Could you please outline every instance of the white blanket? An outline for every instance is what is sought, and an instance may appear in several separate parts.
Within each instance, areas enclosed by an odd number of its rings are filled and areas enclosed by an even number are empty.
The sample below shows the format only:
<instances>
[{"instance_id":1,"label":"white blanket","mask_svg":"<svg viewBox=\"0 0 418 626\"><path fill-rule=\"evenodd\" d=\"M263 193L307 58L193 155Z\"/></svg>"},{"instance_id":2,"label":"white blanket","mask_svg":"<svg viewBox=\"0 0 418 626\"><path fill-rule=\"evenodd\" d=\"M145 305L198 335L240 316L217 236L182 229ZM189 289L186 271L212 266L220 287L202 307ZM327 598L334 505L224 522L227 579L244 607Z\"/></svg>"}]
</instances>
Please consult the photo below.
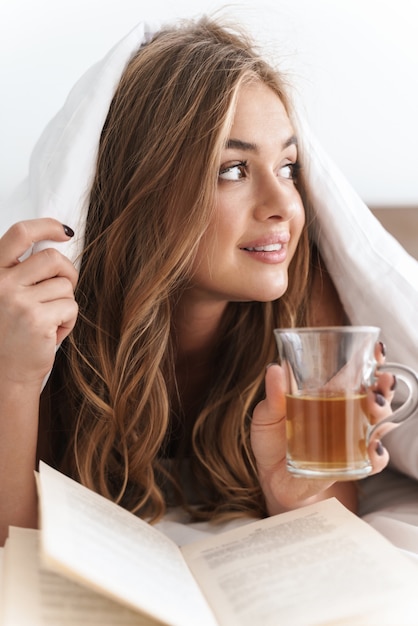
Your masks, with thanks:
<instances>
[{"instance_id":1,"label":"white blanket","mask_svg":"<svg viewBox=\"0 0 418 626\"><path fill-rule=\"evenodd\" d=\"M352 324L370 324L380 326L390 360L403 362L418 369L418 264L377 221L321 148L300 115L300 132L308 158L307 166L310 189L316 213L316 236L319 247L334 280ZM76 230L76 236L69 244L59 244L59 248L74 260L82 248L84 223L88 195L94 169L99 136L114 91L122 71L132 54L158 28L158 24L139 24L98 63L89 70L74 87L63 107L46 128L34 150L24 197L18 201L32 208L23 214L53 216ZM395 542L398 534L400 545L406 536L405 525L412 528L407 548L418 554L418 482L386 471L376 482L374 478L364 480L362 511L367 511L367 519ZM418 480L418 415L386 437L385 442L390 452L393 466ZM399 501L395 485L402 485L403 499Z\"/></svg>"}]
</instances>

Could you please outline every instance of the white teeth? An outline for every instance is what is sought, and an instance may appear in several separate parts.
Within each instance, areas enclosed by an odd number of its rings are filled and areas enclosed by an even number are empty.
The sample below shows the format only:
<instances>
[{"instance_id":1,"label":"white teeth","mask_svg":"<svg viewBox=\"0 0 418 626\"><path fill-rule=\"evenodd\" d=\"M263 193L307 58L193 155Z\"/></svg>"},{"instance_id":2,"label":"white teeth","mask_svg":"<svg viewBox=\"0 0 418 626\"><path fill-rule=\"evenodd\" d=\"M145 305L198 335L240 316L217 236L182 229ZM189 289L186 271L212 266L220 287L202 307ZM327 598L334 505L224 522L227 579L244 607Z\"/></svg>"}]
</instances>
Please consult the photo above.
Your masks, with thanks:
<instances>
[{"instance_id":1,"label":"white teeth","mask_svg":"<svg viewBox=\"0 0 418 626\"><path fill-rule=\"evenodd\" d=\"M277 251L281 250L282 246L283 245L278 243L276 244L271 244L263 246L252 247L248 247L247 250L252 251L264 251L268 252L273 251Z\"/></svg>"}]
</instances>

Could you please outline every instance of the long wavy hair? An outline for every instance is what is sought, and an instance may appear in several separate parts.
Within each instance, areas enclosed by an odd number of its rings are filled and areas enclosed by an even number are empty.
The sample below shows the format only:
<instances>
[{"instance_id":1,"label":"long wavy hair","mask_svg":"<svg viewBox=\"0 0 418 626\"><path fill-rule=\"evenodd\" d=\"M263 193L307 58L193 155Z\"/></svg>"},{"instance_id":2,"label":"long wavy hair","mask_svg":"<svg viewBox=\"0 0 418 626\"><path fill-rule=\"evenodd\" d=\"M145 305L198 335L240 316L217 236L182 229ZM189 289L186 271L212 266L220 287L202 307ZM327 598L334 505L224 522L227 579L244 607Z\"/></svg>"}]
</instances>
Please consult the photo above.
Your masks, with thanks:
<instances>
[{"instance_id":1,"label":"long wavy hair","mask_svg":"<svg viewBox=\"0 0 418 626\"><path fill-rule=\"evenodd\" d=\"M289 287L283 297L273 302L229 303L219 329L218 361L195 419L187 453L195 491L199 491L200 508L190 507L175 461L168 469L165 460L176 419L172 408L176 402L176 341L172 317L178 300L190 281L194 257L214 211L220 157L232 120L238 89L248 80L262 81L277 93L291 118L292 112L283 77L260 56L252 41L245 34L205 18L161 30L150 43L140 48L127 65L113 99L101 135L96 173L91 191L84 249L76 295L80 314L74 330L59 351L54 369L42 398L41 419L49 422L51 462L83 483L153 522L163 515L167 507L166 488L168 484L176 502L187 508L195 519L220 519L240 515L264 515L266 511L249 442L250 417L254 406L264 395L264 367L276 358L272 328L306 323L310 259L308 235L305 227L289 270ZM304 201L303 173L297 184ZM185 452L180 449L176 457L180 467Z\"/></svg>"}]
</instances>

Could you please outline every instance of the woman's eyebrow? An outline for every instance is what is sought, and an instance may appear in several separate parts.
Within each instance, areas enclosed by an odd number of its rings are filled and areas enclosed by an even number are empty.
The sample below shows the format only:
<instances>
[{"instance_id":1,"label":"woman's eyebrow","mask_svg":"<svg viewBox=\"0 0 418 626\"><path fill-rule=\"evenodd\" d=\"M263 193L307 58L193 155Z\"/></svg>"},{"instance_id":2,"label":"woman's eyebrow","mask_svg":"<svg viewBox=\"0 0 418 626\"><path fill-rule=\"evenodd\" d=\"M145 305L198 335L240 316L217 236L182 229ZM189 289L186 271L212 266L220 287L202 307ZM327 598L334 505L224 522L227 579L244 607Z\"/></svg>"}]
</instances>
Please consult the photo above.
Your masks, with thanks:
<instances>
[{"instance_id":1,"label":"woman's eyebrow","mask_svg":"<svg viewBox=\"0 0 418 626\"><path fill-rule=\"evenodd\" d=\"M292 135L284 142L283 147L284 148L286 148L292 145L296 145L294 146L298 147L298 141L296 135Z\"/></svg>"},{"instance_id":2,"label":"woman's eyebrow","mask_svg":"<svg viewBox=\"0 0 418 626\"><path fill-rule=\"evenodd\" d=\"M258 152L258 148L257 144L245 141L238 139L231 138L227 140L225 148L228 149L237 149L241 150L246 151ZM288 147L292 145L298 146L298 143L296 135L291 135L282 145L282 149L286 149Z\"/></svg>"},{"instance_id":3,"label":"woman's eyebrow","mask_svg":"<svg viewBox=\"0 0 418 626\"><path fill-rule=\"evenodd\" d=\"M246 142L242 140L230 138L226 143L226 149L240 149L246 151L250 151L257 152L258 150L257 145L253 143Z\"/></svg>"}]
</instances>

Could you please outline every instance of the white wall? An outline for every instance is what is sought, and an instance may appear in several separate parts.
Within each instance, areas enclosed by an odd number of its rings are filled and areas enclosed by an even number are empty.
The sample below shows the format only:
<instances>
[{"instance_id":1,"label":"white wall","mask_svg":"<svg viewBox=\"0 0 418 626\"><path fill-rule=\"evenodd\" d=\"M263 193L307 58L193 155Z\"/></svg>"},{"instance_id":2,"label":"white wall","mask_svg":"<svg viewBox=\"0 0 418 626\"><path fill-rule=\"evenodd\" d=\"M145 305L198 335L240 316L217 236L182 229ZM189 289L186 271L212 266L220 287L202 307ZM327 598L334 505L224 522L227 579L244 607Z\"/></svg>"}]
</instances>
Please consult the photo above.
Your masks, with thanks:
<instances>
[{"instance_id":1,"label":"white wall","mask_svg":"<svg viewBox=\"0 0 418 626\"><path fill-rule=\"evenodd\" d=\"M366 202L376 205L418 205L418 121L418 39L415 32L415 0L259 0L237 2L233 0L227 4L226 13L249 25L257 38L282 59L283 67L290 71L305 103L308 116L317 135ZM151 18L166 19L212 11L223 6L224 2L203 0L153 0L146 5L142 0L0 0L0 77L1 81L0 120L0 233L14 217L8 215L6 198L25 175L31 149L45 124L60 106L75 80L138 21Z\"/></svg>"}]
</instances>

